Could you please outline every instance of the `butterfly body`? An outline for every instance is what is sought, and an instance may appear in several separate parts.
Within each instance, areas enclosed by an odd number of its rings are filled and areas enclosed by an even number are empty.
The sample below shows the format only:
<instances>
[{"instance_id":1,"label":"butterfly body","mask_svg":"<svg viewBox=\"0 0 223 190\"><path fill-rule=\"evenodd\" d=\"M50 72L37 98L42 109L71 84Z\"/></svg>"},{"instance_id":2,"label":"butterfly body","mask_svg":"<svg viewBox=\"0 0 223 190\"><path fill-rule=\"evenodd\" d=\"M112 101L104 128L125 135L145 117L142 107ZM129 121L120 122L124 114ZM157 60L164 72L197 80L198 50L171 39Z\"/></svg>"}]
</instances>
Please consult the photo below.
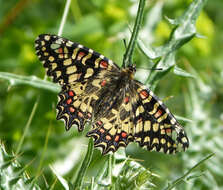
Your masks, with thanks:
<instances>
[{"instance_id":1,"label":"butterfly body","mask_svg":"<svg viewBox=\"0 0 223 190\"><path fill-rule=\"evenodd\" d=\"M36 46L37 54L47 71L47 75L53 77L53 81L59 83L62 89L58 96L59 100L57 106L58 112L57 119L64 119L67 131L75 124L80 132L83 130L86 122L92 122L92 128L87 134L88 138L93 136L95 147L102 147L102 153L114 152L121 146L125 147L131 142L135 141L141 146L151 150L161 151L165 153L173 153L179 150L179 146L184 150L189 146L189 142L183 127L179 124L166 106L144 85L133 78L136 71L135 65L130 65L125 68L119 68L113 61L94 51L81 45L55 35L43 34L38 37L36 41Z\"/></svg>"}]
</instances>

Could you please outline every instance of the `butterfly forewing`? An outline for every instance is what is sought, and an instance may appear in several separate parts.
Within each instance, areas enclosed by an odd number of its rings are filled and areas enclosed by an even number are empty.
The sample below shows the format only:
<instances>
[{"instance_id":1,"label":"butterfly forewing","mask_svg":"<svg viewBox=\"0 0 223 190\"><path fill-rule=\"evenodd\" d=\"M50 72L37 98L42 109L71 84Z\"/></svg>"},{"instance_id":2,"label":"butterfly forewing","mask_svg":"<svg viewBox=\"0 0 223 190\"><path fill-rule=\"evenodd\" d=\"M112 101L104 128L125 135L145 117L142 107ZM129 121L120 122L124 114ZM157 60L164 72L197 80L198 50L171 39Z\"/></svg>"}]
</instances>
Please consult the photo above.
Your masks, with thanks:
<instances>
[{"instance_id":1,"label":"butterfly forewing","mask_svg":"<svg viewBox=\"0 0 223 190\"><path fill-rule=\"evenodd\" d=\"M42 34L36 39L35 43L37 55L42 62L47 71L47 75L53 77L53 81L62 84L60 85L66 84L70 84L75 82L79 82L90 78L96 75L100 71L106 69L106 70L119 69L117 65L110 60L98 53L77 43L72 42L64 38L54 35Z\"/></svg>"},{"instance_id":2,"label":"butterfly forewing","mask_svg":"<svg viewBox=\"0 0 223 190\"><path fill-rule=\"evenodd\" d=\"M135 141L139 143L140 146L145 147L149 150L161 151L165 153L173 153L177 152L181 147L184 151L189 146L189 142L185 132L183 128L176 120L169 110L153 93L153 92L146 88L144 85L137 81L135 81L135 85L134 87L135 91L135 95L132 101L132 108L135 115L134 119L135 129L134 133Z\"/></svg>"},{"instance_id":3,"label":"butterfly forewing","mask_svg":"<svg viewBox=\"0 0 223 190\"><path fill-rule=\"evenodd\" d=\"M179 150L180 146L184 151L189 145L188 139L183 129L163 103L148 89L141 83L133 79L133 69L129 68L120 69L115 63L102 55L92 50L81 45L55 35L43 34L36 39L35 45L37 54L47 71L47 75L53 77L53 81L60 84L62 89L58 97L57 111L58 109L57 119L64 119L66 130L69 130L73 125L77 125L79 131L83 131L86 122L92 122L92 128L87 134L88 138L93 136L95 147L102 147L102 153L115 152L120 147L126 147L130 142L134 141L138 142L140 146L145 147L149 150L162 151L165 153L173 153Z\"/></svg>"}]
</instances>

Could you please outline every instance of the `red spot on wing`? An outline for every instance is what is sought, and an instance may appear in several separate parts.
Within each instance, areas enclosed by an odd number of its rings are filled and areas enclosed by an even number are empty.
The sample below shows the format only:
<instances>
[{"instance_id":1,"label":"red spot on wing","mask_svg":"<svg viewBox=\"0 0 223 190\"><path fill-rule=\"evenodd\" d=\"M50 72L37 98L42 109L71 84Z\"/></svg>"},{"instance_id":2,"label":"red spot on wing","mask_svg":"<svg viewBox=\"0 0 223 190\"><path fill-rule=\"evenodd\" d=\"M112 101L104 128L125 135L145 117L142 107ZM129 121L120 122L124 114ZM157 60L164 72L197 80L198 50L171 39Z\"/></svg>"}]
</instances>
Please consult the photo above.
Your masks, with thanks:
<instances>
[{"instance_id":1,"label":"red spot on wing","mask_svg":"<svg viewBox=\"0 0 223 190\"><path fill-rule=\"evenodd\" d=\"M90 119L92 115L90 114L92 113L88 113L87 115L89 119Z\"/></svg>"},{"instance_id":2,"label":"red spot on wing","mask_svg":"<svg viewBox=\"0 0 223 190\"><path fill-rule=\"evenodd\" d=\"M67 99L66 103L69 104L71 104L72 100L70 97L69 99Z\"/></svg>"},{"instance_id":3,"label":"red spot on wing","mask_svg":"<svg viewBox=\"0 0 223 190\"><path fill-rule=\"evenodd\" d=\"M77 60L80 60L83 56L87 55L83 52L79 52L77 58Z\"/></svg>"},{"instance_id":4,"label":"red spot on wing","mask_svg":"<svg viewBox=\"0 0 223 190\"><path fill-rule=\"evenodd\" d=\"M142 90L140 93L140 97L143 99L147 98L148 96L148 92L146 90Z\"/></svg>"},{"instance_id":5,"label":"red spot on wing","mask_svg":"<svg viewBox=\"0 0 223 190\"><path fill-rule=\"evenodd\" d=\"M161 116L162 112L162 110L160 109L155 113L154 117L155 115L155 118L157 118Z\"/></svg>"},{"instance_id":6,"label":"red spot on wing","mask_svg":"<svg viewBox=\"0 0 223 190\"><path fill-rule=\"evenodd\" d=\"M102 124L102 122L101 121L97 121L97 123L100 127Z\"/></svg>"},{"instance_id":7,"label":"red spot on wing","mask_svg":"<svg viewBox=\"0 0 223 190\"><path fill-rule=\"evenodd\" d=\"M102 133L106 132L105 131L105 130L101 128L98 130Z\"/></svg>"},{"instance_id":8,"label":"red spot on wing","mask_svg":"<svg viewBox=\"0 0 223 190\"><path fill-rule=\"evenodd\" d=\"M74 96L74 92L70 90L68 93L69 96L72 97Z\"/></svg>"},{"instance_id":9,"label":"red spot on wing","mask_svg":"<svg viewBox=\"0 0 223 190\"><path fill-rule=\"evenodd\" d=\"M166 133L168 133L168 134L172 132L171 128L167 128L166 130L165 128Z\"/></svg>"},{"instance_id":10,"label":"red spot on wing","mask_svg":"<svg viewBox=\"0 0 223 190\"><path fill-rule=\"evenodd\" d=\"M104 80L101 82L101 86L105 86L106 84L106 80Z\"/></svg>"},{"instance_id":11,"label":"red spot on wing","mask_svg":"<svg viewBox=\"0 0 223 190\"><path fill-rule=\"evenodd\" d=\"M122 132L121 135L124 139L125 138L127 137L127 133L126 132Z\"/></svg>"},{"instance_id":12,"label":"red spot on wing","mask_svg":"<svg viewBox=\"0 0 223 190\"><path fill-rule=\"evenodd\" d=\"M70 107L69 110L71 113L75 112L75 109L72 107Z\"/></svg>"},{"instance_id":13,"label":"red spot on wing","mask_svg":"<svg viewBox=\"0 0 223 190\"><path fill-rule=\"evenodd\" d=\"M63 48L59 48L58 51L58 53L62 54L63 52Z\"/></svg>"},{"instance_id":14,"label":"red spot on wing","mask_svg":"<svg viewBox=\"0 0 223 190\"><path fill-rule=\"evenodd\" d=\"M127 103L129 102L129 97L127 96L124 98L124 102Z\"/></svg>"},{"instance_id":15,"label":"red spot on wing","mask_svg":"<svg viewBox=\"0 0 223 190\"><path fill-rule=\"evenodd\" d=\"M115 139L113 140L117 142L119 141L119 135L116 135Z\"/></svg>"},{"instance_id":16,"label":"red spot on wing","mask_svg":"<svg viewBox=\"0 0 223 190\"><path fill-rule=\"evenodd\" d=\"M78 111L78 116L81 118L83 118L83 113L79 112Z\"/></svg>"},{"instance_id":17,"label":"red spot on wing","mask_svg":"<svg viewBox=\"0 0 223 190\"><path fill-rule=\"evenodd\" d=\"M102 60L100 63L100 67L106 69L108 67L108 63L107 62Z\"/></svg>"},{"instance_id":18,"label":"red spot on wing","mask_svg":"<svg viewBox=\"0 0 223 190\"><path fill-rule=\"evenodd\" d=\"M106 140L110 141L111 139L112 138L108 135L106 135Z\"/></svg>"}]
</instances>

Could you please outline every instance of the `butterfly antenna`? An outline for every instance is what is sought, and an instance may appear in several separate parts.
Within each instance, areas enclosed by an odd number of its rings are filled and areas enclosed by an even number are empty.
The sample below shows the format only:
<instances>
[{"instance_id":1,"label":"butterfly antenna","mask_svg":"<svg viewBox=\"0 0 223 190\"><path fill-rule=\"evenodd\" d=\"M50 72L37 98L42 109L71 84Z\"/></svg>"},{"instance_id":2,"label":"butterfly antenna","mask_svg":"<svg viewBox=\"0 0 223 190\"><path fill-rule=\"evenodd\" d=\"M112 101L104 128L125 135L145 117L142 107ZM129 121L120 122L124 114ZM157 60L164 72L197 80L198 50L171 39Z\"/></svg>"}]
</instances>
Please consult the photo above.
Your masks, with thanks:
<instances>
[{"instance_id":1,"label":"butterfly antenna","mask_svg":"<svg viewBox=\"0 0 223 190\"><path fill-rule=\"evenodd\" d=\"M136 69L149 70L164 70L161 68L147 68L139 67Z\"/></svg>"},{"instance_id":2,"label":"butterfly antenna","mask_svg":"<svg viewBox=\"0 0 223 190\"><path fill-rule=\"evenodd\" d=\"M163 70L163 68L149 68L149 70Z\"/></svg>"}]
</instances>

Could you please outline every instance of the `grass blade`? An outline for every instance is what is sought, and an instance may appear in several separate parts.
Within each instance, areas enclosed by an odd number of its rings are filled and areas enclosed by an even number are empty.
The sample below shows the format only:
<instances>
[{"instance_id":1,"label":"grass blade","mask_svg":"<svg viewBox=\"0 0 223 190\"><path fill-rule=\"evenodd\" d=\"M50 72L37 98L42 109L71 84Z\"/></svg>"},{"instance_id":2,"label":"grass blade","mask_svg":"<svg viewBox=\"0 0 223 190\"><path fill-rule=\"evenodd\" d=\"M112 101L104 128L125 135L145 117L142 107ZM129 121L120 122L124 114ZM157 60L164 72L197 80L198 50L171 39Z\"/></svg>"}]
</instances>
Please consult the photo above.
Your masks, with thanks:
<instances>
[{"instance_id":1,"label":"grass blade","mask_svg":"<svg viewBox=\"0 0 223 190\"><path fill-rule=\"evenodd\" d=\"M94 147L93 139L91 138L90 137L88 145L88 149L85 157L80 168L78 173L76 177L76 182L75 180L74 187L77 189L82 189L82 186L86 172L86 171L88 168L90 164L92 158Z\"/></svg>"},{"instance_id":2,"label":"grass blade","mask_svg":"<svg viewBox=\"0 0 223 190\"><path fill-rule=\"evenodd\" d=\"M181 177L177 179L169 184L168 183L168 187L167 187L163 190L170 190L174 188L175 187L184 180L185 180L188 175L199 166L205 162L207 160L211 158L214 154L213 152L212 154L211 154L207 156L196 164L191 168ZM188 179L190 179L189 177Z\"/></svg>"}]
</instances>

